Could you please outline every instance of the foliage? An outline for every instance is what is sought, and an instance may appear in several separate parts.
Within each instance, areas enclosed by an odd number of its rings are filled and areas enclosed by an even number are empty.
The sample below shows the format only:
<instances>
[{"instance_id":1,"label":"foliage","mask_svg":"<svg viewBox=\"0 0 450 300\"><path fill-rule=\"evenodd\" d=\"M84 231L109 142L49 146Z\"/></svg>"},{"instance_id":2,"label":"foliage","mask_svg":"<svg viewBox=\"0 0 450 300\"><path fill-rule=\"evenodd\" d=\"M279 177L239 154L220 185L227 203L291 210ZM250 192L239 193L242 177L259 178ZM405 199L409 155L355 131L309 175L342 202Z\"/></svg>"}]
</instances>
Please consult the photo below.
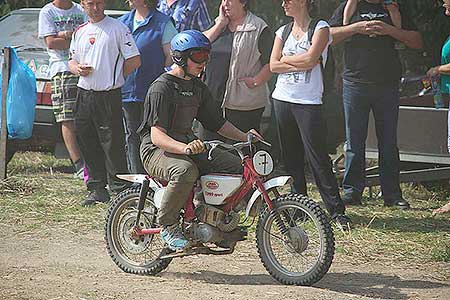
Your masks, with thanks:
<instances>
[{"instance_id":1,"label":"foliage","mask_svg":"<svg viewBox=\"0 0 450 300\"><path fill-rule=\"evenodd\" d=\"M450 19L444 15L440 0L418 0L414 1L398 0L401 4L406 6L413 19L418 26L423 35L424 41L424 51L405 50L401 52L402 60L407 73L423 73L427 68L440 62L440 48L450 32ZM250 0L252 6L251 10L266 20L272 29L276 30L281 24L286 23L288 19L284 15L280 0ZM0 16L12 10L27 7L41 7L50 0L0 0ZM319 11L321 16L327 19L331 16L334 10L343 0L317 0ZM112 9L127 9L126 1L122 0L106 0L107 8ZM216 17L220 0L207 0L212 18Z\"/></svg>"}]
</instances>

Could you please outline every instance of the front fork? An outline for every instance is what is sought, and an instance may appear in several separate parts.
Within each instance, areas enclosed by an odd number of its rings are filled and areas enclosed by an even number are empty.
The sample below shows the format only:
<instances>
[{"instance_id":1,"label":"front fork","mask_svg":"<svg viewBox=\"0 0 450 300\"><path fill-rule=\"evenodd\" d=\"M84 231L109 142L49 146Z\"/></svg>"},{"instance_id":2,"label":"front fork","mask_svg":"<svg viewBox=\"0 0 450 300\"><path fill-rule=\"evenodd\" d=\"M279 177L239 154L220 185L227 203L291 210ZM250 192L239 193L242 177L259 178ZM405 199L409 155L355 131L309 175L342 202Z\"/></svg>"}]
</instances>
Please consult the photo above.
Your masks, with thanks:
<instances>
[{"instance_id":1,"label":"front fork","mask_svg":"<svg viewBox=\"0 0 450 300\"><path fill-rule=\"evenodd\" d=\"M267 205L268 205L269 211L271 211L275 214L274 219L275 217L275 222L278 228L282 234L286 234L288 232L288 228L285 224L280 215L276 212L273 212L273 204L271 199L269 197L268 193L264 187L263 183L259 180L258 179L255 183L260 192L263 197L263 198ZM277 189L275 188L274 192L277 199L280 195Z\"/></svg>"},{"instance_id":2,"label":"front fork","mask_svg":"<svg viewBox=\"0 0 450 300\"><path fill-rule=\"evenodd\" d=\"M135 224L135 228L139 228L139 223L142 212L144 208L145 201L149 190L149 186L150 182L148 179L145 179L142 183L139 196L138 209Z\"/></svg>"},{"instance_id":3,"label":"front fork","mask_svg":"<svg viewBox=\"0 0 450 300\"><path fill-rule=\"evenodd\" d=\"M132 234L137 237L139 236L153 234L159 234L161 230L161 228L141 228L139 223L142 212L144 208L145 203L149 190L150 179L145 179L142 183L139 195L138 208L135 223Z\"/></svg>"}]
</instances>

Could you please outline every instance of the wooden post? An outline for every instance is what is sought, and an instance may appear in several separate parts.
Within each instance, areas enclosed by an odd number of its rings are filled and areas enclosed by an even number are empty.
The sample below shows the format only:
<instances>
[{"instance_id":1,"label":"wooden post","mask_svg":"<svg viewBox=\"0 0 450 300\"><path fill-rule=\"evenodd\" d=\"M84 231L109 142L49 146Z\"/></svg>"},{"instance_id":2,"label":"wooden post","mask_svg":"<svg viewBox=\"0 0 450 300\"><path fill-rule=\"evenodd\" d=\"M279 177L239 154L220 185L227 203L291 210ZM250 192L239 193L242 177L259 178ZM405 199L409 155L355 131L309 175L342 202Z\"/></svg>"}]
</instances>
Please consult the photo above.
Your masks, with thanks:
<instances>
[{"instance_id":1,"label":"wooden post","mask_svg":"<svg viewBox=\"0 0 450 300\"><path fill-rule=\"evenodd\" d=\"M1 105L2 109L1 109L0 144L0 180L6 179L7 173L6 163L6 159L7 153L6 154L7 138L8 138L7 131L6 108L6 100L7 96L10 71L10 53L11 49L9 47L5 47L3 52L4 56L3 64L2 69L2 92Z\"/></svg>"}]
</instances>

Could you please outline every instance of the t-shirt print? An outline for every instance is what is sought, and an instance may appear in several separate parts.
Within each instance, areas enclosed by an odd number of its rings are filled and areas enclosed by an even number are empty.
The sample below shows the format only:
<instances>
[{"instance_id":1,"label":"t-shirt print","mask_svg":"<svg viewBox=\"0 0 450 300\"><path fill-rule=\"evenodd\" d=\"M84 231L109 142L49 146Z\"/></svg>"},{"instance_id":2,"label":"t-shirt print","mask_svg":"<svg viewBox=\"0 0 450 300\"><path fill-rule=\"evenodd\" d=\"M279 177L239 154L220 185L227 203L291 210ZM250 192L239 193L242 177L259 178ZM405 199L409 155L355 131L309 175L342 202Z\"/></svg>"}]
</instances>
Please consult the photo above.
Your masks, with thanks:
<instances>
[{"instance_id":1,"label":"t-shirt print","mask_svg":"<svg viewBox=\"0 0 450 300\"><path fill-rule=\"evenodd\" d=\"M303 70L305 71L300 71L288 73L280 74L279 79L282 83L289 84L295 84L299 83L310 84L311 80L311 76L312 70ZM303 53L307 52L310 46L308 41L304 36L302 39L293 43L290 40L285 46L283 50L283 56L292 56ZM290 39L294 39L291 34Z\"/></svg>"}]
</instances>

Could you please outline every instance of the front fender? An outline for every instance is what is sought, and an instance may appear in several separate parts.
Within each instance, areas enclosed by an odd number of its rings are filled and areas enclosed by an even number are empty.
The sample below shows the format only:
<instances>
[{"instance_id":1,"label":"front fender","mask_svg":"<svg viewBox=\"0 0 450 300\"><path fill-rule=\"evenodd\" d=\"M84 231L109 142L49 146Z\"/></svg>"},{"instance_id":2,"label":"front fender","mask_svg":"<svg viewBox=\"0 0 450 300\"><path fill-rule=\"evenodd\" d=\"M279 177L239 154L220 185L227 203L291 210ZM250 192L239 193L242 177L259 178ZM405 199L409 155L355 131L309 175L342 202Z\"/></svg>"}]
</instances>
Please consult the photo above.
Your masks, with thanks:
<instances>
[{"instance_id":1,"label":"front fender","mask_svg":"<svg viewBox=\"0 0 450 300\"><path fill-rule=\"evenodd\" d=\"M264 187L266 191L269 190L274 187L281 187L292 182L293 178L290 176L280 176L278 177L272 178L264 183ZM248 217L251 210L251 209L258 198L261 194L260 190L256 190L252 195L247 205L245 213L245 217Z\"/></svg>"}]
</instances>

